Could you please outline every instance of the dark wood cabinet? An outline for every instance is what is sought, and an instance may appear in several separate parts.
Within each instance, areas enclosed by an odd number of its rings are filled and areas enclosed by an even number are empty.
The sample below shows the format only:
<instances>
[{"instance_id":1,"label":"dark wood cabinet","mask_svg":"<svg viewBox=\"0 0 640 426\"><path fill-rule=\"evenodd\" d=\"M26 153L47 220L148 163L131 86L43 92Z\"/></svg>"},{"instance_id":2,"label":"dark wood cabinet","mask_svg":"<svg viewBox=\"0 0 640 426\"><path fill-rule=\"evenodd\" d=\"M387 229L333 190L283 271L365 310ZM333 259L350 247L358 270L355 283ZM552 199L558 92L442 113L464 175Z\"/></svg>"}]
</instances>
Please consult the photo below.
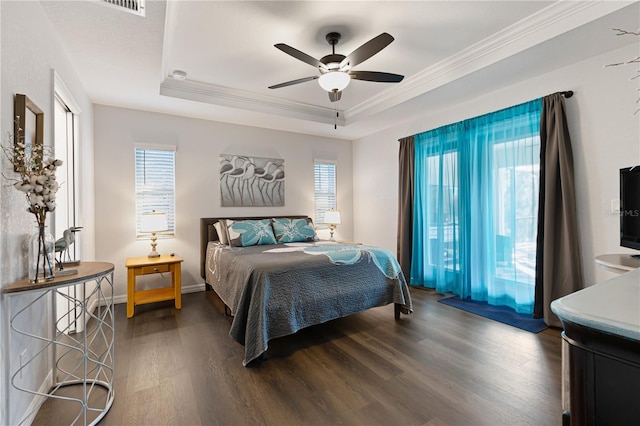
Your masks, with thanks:
<instances>
[{"instance_id":1,"label":"dark wood cabinet","mask_svg":"<svg viewBox=\"0 0 640 426\"><path fill-rule=\"evenodd\" d=\"M640 425L640 270L622 263L629 255L608 255L601 257L600 261L608 260L608 266L623 274L555 300L551 304L552 311L561 319L564 330L563 338L567 344L563 349L564 391L569 393L563 395L563 425Z\"/></svg>"},{"instance_id":2,"label":"dark wood cabinet","mask_svg":"<svg viewBox=\"0 0 640 426\"><path fill-rule=\"evenodd\" d=\"M564 331L563 337L569 344L569 364L570 410L565 415L564 423L575 425L628 425L637 424L640 419L640 341L602 332L591 328L563 320Z\"/></svg>"}]
</instances>

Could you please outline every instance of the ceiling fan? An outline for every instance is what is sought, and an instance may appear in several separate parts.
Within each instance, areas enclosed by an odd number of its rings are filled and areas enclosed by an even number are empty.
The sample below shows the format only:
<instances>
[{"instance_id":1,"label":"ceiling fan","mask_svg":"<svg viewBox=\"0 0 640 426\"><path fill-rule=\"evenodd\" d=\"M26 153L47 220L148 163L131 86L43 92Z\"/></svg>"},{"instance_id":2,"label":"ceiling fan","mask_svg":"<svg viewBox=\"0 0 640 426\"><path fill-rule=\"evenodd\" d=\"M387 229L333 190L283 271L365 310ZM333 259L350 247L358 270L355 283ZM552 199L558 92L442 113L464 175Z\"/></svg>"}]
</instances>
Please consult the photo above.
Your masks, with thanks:
<instances>
[{"instance_id":1,"label":"ceiling fan","mask_svg":"<svg viewBox=\"0 0 640 426\"><path fill-rule=\"evenodd\" d=\"M341 38L340 34L336 32L331 32L326 35L327 42L332 46L332 54L327 55L318 60L284 43L277 43L275 47L299 60L317 68L321 75L306 77L271 86L268 88L273 89L280 88L318 79L321 87L328 92L331 103L340 100L342 91L349 83L351 79L375 82L397 83L403 80L404 76L385 72L367 71L353 71L352 68L368 59L390 44L394 39L389 33L383 33L363 44L347 56L335 53L335 47Z\"/></svg>"}]
</instances>

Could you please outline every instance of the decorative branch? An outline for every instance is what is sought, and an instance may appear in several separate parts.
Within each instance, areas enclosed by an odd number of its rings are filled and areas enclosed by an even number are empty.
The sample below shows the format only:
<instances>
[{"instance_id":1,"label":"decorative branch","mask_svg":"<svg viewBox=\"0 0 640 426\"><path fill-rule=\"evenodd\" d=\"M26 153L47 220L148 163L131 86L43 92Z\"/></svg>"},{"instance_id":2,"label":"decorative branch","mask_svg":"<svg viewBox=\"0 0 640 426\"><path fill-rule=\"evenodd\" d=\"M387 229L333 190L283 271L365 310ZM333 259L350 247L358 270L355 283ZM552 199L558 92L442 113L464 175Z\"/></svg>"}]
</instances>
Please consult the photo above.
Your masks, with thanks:
<instances>
[{"instance_id":1,"label":"decorative branch","mask_svg":"<svg viewBox=\"0 0 640 426\"><path fill-rule=\"evenodd\" d=\"M605 65L605 67L609 67L625 65L634 64L640 63L640 55L630 60L616 63L614 63ZM633 35L640 36L640 31L629 31L621 29L615 28L614 27L613 31L617 31L616 36ZM630 80L634 80L640 78L640 70L636 70L636 75L630 78ZM640 95L635 103L640 106ZM634 113L634 115L640 113L640 107ZM640 91L640 88L635 90Z\"/></svg>"},{"instance_id":2,"label":"decorative branch","mask_svg":"<svg viewBox=\"0 0 640 426\"><path fill-rule=\"evenodd\" d=\"M640 31L635 32L623 30L622 29L614 28L613 31L616 31L619 32L615 35L617 36L624 35L633 35L640 36Z\"/></svg>"},{"instance_id":3,"label":"decorative branch","mask_svg":"<svg viewBox=\"0 0 640 426\"><path fill-rule=\"evenodd\" d=\"M27 211L34 215L39 226L44 226L47 212L53 212L56 206L55 195L59 187L56 177L56 169L63 164L62 160L49 157L43 161L45 153L32 152L30 156L26 156L23 128L17 128L15 138L8 132L7 137L7 146L2 146L2 150L5 156L13 166L18 164L23 165L19 172L15 172L16 168L12 169L9 176L3 174L4 178L10 182L18 190L25 194L28 205Z\"/></svg>"}]
</instances>

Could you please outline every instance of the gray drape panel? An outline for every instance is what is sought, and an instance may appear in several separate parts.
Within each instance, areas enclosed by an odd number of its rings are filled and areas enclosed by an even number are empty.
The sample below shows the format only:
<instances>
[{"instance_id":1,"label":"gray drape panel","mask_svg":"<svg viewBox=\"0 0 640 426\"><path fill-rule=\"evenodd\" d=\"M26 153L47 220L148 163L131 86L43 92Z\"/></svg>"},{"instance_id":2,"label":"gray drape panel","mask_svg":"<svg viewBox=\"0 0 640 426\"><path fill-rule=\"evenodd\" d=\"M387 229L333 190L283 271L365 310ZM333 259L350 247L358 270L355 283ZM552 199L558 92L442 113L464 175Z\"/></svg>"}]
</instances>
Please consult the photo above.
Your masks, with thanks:
<instances>
[{"instance_id":1,"label":"gray drape panel","mask_svg":"<svg viewBox=\"0 0 640 426\"><path fill-rule=\"evenodd\" d=\"M583 279L575 201L574 170L571 143L566 119L564 98L561 93L556 93L543 98L540 128L540 185L536 265L534 317L543 318L546 324L561 327L560 321L550 308L550 303L556 299L583 288Z\"/></svg>"},{"instance_id":2,"label":"gray drape panel","mask_svg":"<svg viewBox=\"0 0 640 426\"><path fill-rule=\"evenodd\" d=\"M398 229L397 258L408 282L410 281L412 249L413 215L414 179L414 136L409 136L399 140L399 174L398 219Z\"/></svg>"}]
</instances>

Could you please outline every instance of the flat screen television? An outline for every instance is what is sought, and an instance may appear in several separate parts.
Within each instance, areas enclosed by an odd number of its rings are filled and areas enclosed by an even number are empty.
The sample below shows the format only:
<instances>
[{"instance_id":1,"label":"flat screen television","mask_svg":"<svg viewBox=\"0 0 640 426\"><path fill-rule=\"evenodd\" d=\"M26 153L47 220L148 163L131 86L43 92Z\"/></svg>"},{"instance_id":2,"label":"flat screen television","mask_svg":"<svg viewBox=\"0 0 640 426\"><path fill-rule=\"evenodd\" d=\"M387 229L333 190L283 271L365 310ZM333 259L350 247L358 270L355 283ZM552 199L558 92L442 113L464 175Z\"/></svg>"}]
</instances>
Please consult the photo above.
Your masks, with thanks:
<instances>
[{"instance_id":1,"label":"flat screen television","mask_svg":"<svg viewBox=\"0 0 640 426\"><path fill-rule=\"evenodd\" d=\"M640 250L640 164L639 166L629 167L620 169L620 246ZM634 255L634 257L640 257L640 255Z\"/></svg>"}]
</instances>

